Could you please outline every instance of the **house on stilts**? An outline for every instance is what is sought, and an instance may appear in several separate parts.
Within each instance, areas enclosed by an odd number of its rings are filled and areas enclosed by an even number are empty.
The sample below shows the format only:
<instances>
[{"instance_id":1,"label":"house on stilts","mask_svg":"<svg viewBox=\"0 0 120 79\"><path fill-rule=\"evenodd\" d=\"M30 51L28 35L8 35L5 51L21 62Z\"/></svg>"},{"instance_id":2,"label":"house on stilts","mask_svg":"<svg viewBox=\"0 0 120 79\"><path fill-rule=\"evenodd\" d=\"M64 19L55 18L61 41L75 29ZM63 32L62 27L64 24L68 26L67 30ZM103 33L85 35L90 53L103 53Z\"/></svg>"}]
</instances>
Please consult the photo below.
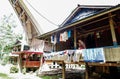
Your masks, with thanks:
<instances>
[{"instance_id":1,"label":"house on stilts","mask_svg":"<svg viewBox=\"0 0 120 79\"><path fill-rule=\"evenodd\" d=\"M104 6L84 5L78 5L75 9L61 25L61 26L57 28L54 30L44 33L43 32L41 28L35 19L22 0L10 0L11 3L23 25L24 29L25 27L26 34L28 37L28 41L31 48L38 51L46 52L47 54L44 55L46 59L46 62L50 63L51 62L56 62L60 64L62 64L63 78L64 79L66 78L65 73L65 65L68 64L84 64L86 68L85 71L85 79L87 79L91 77L94 73L94 72L101 76L97 76L99 77L105 77L98 73L107 74L114 78L119 78L119 69L120 63L119 65L120 57L119 59L120 53L119 55L120 47L119 48L120 42L120 5L112 6ZM83 41L85 45L85 49L78 49L78 41L79 39Z\"/></svg>"}]
</instances>

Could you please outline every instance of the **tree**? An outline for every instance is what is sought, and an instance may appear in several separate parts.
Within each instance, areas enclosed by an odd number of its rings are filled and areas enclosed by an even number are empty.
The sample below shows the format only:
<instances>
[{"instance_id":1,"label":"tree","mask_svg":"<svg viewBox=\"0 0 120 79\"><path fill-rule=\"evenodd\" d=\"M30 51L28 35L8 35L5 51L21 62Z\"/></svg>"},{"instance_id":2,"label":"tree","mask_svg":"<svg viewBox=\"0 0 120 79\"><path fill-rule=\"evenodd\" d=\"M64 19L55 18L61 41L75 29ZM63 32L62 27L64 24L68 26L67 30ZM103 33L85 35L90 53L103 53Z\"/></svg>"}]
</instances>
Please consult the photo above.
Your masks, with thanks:
<instances>
[{"instance_id":1,"label":"tree","mask_svg":"<svg viewBox=\"0 0 120 79\"><path fill-rule=\"evenodd\" d=\"M16 41L18 39L22 39L22 35L20 34L15 34L13 30L13 29L17 27L16 23L13 17L13 14L11 14L8 16L4 15L2 19L0 21L0 52L10 52L11 50L11 48Z\"/></svg>"}]
</instances>

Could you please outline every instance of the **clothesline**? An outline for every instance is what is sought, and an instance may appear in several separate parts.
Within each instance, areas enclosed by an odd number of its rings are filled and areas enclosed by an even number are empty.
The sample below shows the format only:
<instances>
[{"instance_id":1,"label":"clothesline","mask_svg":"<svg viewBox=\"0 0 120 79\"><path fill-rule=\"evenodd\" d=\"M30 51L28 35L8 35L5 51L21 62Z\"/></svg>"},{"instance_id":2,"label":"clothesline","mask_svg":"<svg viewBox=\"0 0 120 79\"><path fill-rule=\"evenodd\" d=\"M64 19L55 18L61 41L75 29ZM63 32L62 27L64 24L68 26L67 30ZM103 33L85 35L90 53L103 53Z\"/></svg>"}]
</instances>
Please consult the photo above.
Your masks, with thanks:
<instances>
[{"instance_id":1,"label":"clothesline","mask_svg":"<svg viewBox=\"0 0 120 79\"><path fill-rule=\"evenodd\" d=\"M105 59L104 52L103 48L91 48L93 49L88 49L74 50L67 50L56 52L52 52L48 54L44 53L45 59L48 60L64 60L64 62L78 62L82 60L82 61L89 62L105 62Z\"/></svg>"}]
</instances>

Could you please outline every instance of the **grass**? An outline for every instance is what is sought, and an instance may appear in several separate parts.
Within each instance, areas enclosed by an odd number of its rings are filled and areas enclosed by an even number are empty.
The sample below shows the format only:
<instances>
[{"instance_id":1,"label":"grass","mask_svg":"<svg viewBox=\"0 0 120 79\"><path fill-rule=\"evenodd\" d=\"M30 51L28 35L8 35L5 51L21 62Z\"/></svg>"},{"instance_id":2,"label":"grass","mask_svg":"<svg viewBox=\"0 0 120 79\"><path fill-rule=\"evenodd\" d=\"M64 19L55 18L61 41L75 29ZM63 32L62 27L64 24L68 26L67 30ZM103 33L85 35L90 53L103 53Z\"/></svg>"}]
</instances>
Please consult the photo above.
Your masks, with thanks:
<instances>
[{"instance_id":1,"label":"grass","mask_svg":"<svg viewBox=\"0 0 120 79\"><path fill-rule=\"evenodd\" d=\"M0 79L13 79L7 76L9 75L3 73L0 73Z\"/></svg>"},{"instance_id":2,"label":"grass","mask_svg":"<svg viewBox=\"0 0 120 79\"><path fill-rule=\"evenodd\" d=\"M58 79L62 77L60 76L56 76L58 75L54 76L43 76L40 78L45 79Z\"/></svg>"}]
</instances>

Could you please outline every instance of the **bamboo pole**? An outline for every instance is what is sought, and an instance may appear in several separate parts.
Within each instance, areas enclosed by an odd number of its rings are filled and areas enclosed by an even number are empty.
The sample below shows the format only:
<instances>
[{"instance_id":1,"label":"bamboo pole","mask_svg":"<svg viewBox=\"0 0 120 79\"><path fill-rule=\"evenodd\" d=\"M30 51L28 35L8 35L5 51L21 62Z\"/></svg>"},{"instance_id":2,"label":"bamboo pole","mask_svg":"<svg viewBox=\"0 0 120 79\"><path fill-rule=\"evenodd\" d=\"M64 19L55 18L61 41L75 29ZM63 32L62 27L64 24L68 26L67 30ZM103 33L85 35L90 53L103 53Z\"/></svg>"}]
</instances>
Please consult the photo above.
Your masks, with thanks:
<instances>
[{"instance_id":1,"label":"bamboo pole","mask_svg":"<svg viewBox=\"0 0 120 79\"><path fill-rule=\"evenodd\" d=\"M108 14L109 18L109 23L111 31L112 38L113 44L113 46L117 46L118 45L117 42L115 32L113 20L111 16L113 15L110 13Z\"/></svg>"}]
</instances>

